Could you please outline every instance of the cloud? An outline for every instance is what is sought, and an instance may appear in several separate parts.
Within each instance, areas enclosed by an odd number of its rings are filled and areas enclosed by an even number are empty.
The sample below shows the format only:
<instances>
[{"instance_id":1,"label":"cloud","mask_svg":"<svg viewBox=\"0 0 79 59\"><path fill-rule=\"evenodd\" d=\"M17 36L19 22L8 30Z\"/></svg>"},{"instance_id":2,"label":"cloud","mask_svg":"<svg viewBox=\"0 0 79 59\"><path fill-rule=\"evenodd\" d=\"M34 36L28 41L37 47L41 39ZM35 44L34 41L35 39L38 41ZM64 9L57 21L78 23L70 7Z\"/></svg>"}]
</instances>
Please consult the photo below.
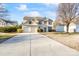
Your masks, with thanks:
<instances>
[{"instance_id":1,"label":"cloud","mask_svg":"<svg viewBox=\"0 0 79 59\"><path fill-rule=\"evenodd\" d=\"M19 10L24 11L28 10L27 5L22 4L17 7L15 7Z\"/></svg>"},{"instance_id":2,"label":"cloud","mask_svg":"<svg viewBox=\"0 0 79 59\"><path fill-rule=\"evenodd\" d=\"M53 19L56 19L56 12L48 11L42 13L44 14L37 12L39 11L32 11L27 13L26 11L24 14L25 16L38 17L45 17Z\"/></svg>"},{"instance_id":3,"label":"cloud","mask_svg":"<svg viewBox=\"0 0 79 59\"><path fill-rule=\"evenodd\" d=\"M56 12L48 11L44 13L46 14L46 16L53 19L56 19Z\"/></svg>"},{"instance_id":4,"label":"cloud","mask_svg":"<svg viewBox=\"0 0 79 59\"><path fill-rule=\"evenodd\" d=\"M28 13L27 16L31 16L34 17L39 16L43 16L37 11L32 11Z\"/></svg>"}]
</instances>

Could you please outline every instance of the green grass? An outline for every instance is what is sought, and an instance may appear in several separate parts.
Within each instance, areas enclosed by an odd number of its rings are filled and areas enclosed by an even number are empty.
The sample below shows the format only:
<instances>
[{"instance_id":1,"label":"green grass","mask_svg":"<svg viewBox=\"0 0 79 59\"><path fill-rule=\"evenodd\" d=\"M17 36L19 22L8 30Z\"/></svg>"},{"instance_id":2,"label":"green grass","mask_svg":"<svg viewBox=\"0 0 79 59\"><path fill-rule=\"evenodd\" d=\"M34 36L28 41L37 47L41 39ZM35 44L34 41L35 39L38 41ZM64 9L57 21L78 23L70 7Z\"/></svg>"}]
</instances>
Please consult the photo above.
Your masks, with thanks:
<instances>
[{"instance_id":1,"label":"green grass","mask_svg":"<svg viewBox=\"0 0 79 59\"><path fill-rule=\"evenodd\" d=\"M12 35L8 34L10 35L7 34L5 35L0 35L0 43L1 43L9 39L10 38L14 37L16 35Z\"/></svg>"},{"instance_id":2,"label":"green grass","mask_svg":"<svg viewBox=\"0 0 79 59\"><path fill-rule=\"evenodd\" d=\"M15 35L0 35L0 39L4 39L13 37Z\"/></svg>"}]
</instances>

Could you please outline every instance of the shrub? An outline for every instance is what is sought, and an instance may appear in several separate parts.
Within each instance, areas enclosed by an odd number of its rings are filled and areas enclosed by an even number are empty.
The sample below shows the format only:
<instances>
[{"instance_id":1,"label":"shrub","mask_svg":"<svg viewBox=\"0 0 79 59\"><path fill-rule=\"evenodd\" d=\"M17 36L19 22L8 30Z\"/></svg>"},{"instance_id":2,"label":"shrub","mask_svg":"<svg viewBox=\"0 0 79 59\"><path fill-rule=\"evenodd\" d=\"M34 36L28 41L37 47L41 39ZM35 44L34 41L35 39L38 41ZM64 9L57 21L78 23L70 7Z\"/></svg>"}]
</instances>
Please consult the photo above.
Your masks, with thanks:
<instances>
[{"instance_id":1,"label":"shrub","mask_svg":"<svg viewBox=\"0 0 79 59\"><path fill-rule=\"evenodd\" d=\"M52 29L50 30L48 31L50 32L56 32L56 30Z\"/></svg>"},{"instance_id":2,"label":"shrub","mask_svg":"<svg viewBox=\"0 0 79 59\"><path fill-rule=\"evenodd\" d=\"M4 32L4 27L0 27L0 32Z\"/></svg>"},{"instance_id":3,"label":"shrub","mask_svg":"<svg viewBox=\"0 0 79 59\"><path fill-rule=\"evenodd\" d=\"M17 31L17 27L16 26L12 26L10 27L4 27L4 32L16 32Z\"/></svg>"},{"instance_id":4,"label":"shrub","mask_svg":"<svg viewBox=\"0 0 79 59\"><path fill-rule=\"evenodd\" d=\"M43 32L43 29L38 28L40 29L36 30L39 32Z\"/></svg>"},{"instance_id":5,"label":"shrub","mask_svg":"<svg viewBox=\"0 0 79 59\"><path fill-rule=\"evenodd\" d=\"M21 29L17 29L18 34L19 33L22 33L24 31Z\"/></svg>"},{"instance_id":6,"label":"shrub","mask_svg":"<svg viewBox=\"0 0 79 59\"><path fill-rule=\"evenodd\" d=\"M56 30L54 29L51 31L56 32Z\"/></svg>"},{"instance_id":7,"label":"shrub","mask_svg":"<svg viewBox=\"0 0 79 59\"><path fill-rule=\"evenodd\" d=\"M8 26L6 27L0 27L0 32L6 32L4 33L13 32L17 32L18 27L16 26Z\"/></svg>"}]
</instances>

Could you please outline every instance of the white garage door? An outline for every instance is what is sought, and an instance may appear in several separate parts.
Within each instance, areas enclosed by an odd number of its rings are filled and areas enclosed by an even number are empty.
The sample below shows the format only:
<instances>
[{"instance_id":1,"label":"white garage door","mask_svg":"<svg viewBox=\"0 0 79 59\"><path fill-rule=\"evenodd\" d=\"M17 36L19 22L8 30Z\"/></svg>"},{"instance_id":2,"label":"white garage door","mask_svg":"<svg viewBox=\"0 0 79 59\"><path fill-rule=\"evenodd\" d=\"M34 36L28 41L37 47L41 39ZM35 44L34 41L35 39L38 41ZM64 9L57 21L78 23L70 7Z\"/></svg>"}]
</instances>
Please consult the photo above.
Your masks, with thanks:
<instances>
[{"instance_id":1,"label":"white garage door","mask_svg":"<svg viewBox=\"0 0 79 59\"><path fill-rule=\"evenodd\" d=\"M26 26L25 28L24 26L24 32L30 32L30 27Z\"/></svg>"},{"instance_id":2,"label":"white garage door","mask_svg":"<svg viewBox=\"0 0 79 59\"><path fill-rule=\"evenodd\" d=\"M36 32L35 27L31 27L27 26L24 28L24 32L28 33L32 33Z\"/></svg>"}]
</instances>

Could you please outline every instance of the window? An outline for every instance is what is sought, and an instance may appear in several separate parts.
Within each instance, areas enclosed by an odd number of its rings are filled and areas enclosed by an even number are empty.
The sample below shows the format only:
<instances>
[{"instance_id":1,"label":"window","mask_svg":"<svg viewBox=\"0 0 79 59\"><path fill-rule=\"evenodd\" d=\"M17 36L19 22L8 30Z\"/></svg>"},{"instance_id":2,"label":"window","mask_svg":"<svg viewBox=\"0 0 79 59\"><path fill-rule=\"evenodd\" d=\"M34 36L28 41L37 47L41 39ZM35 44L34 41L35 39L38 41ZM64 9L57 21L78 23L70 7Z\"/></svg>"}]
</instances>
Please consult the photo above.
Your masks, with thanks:
<instances>
[{"instance_id":1,"label":"window","mask_svg":"<svg viewBox=\"0 0 79 59\"><path fill-rule=\"evenodd\" d=\"M44 21L44 24L47 24L47 21Z\"/></svg>"},{"instance_id":2,"label":"window","mask_svg":"<svg viewBox=\"0 0 79 59\"><path fill-rule=\"evenodd\" d=\"M41 20L40 22L39 20L38 24L42 24Z\"/></svg>"},{"instance_id":3,"label":"window","mask_svg":"<svg viewBox=\"0 0 79 59\"><path fill-rule=\"evenodd\" d=\"M49 21L49 24L52 25L52 22Z\"/></svg>"},{"instance_id":4,"label":"window","mask_svg":"<svg viewBox=\"0 0 79 59\"><path fill-rule=\"evenodd\" d=\"M29 20L29 24L32 24L31 20L30 22Z\"/></svg>"}]
</instances>

